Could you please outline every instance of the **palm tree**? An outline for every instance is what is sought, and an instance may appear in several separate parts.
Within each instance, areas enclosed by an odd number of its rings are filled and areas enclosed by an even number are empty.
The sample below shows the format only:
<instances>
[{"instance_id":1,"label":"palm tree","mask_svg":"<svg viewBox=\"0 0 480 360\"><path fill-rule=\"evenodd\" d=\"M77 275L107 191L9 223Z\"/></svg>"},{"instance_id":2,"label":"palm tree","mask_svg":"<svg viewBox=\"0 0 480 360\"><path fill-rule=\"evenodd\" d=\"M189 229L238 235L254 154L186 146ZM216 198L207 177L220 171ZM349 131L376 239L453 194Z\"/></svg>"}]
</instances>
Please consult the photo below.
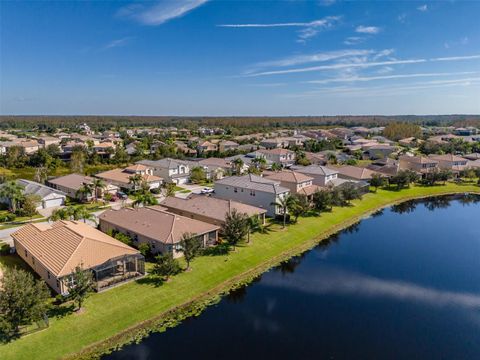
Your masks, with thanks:
<instances>
[{"instance_id":1,"label":"palm tree","mask_svg":"<svg viewBox=\"0 0 480 360\"><path fill-rule=\"evenodd\" d=\"M282 170L282 166L281 165L277 163L273 163L271 166L271 170L277 172Z\"/></svg>"},{"instance_id":2,"label":"palm tree","mask_svg":"<svg viewBox=\"0 0 480 360\"><path fill-rule=\"evenodd\" d=\"M53 211L51 215L48 217L48 221L51 222L55 222L61 220L69 220L70 218L70 214L68 210L68 208L61 208Z\"/></svg>"},{"instance_id":3,"label":"palm tree","mask_svg":"<svg viewBox=\"0 0 480 360\"><path fill-rule=\"evenodd\" d=\"M72 216L73 216L74 220L83 220L84 224L88 220L90 220L96 223L96 216L89 211L85 206L79 206L75 208L74 208Z\"/></svg>"},{"instance_id":4,"label":"palm tree","mask_svg":"<svg viewBox=\"0 0 480 360\"><path fill-rule=\"evenodd\" d=\"M93 187L92 183L85 183L80 186L80 188L75 192L76 197L83 200L84 199L88 199L88 197L92 195L93 191Z\"/></svg>"},{"instance_id":5,"label":"palm tree","mask_svg":"<svg viewBox=\"0 0 480 360\"><path fill-rule=\"evenodd\" d=\"M295 198L288 194L286 196L280 197L274 202L270 204L280 208L282 212L283 216L283 228L287 227L286 226L286 222L288 211L293 206L295 205Z\"/></svg>"},{"instance_id":6,"label":"palm tree","mask_svg":"<svg viewBox=\"0 0 480 360\"><path fill-rule=\"evenodd\" d=\"M240 158L236 158L233 162L235 174L239 175L243 172L242 171L244 165L244 161Z\"/></svg>"},{"instance_id":7,"label":"palm tree","mask_svg":"<svg viewBox=\"0 0 480 360\"><path fill-rule=\"evenodd\" d=\"M91 183L93 190L95 201L96 203L98 199L98 190L102 190L103 191L106 187L106 183L101 179L93 179Z\"/></svg>"},{"instance_id":8,"label":"palm tree","mask_svg":"<svg viewBox=\"0 0 480 360\"><path fill-rule=\"evenodd\" d=\"M18 203L23 199L24 195L23 196L24 187L16 182L17 181L12 180L2 185L0 189L0 198L7 199L9 203L9 207L10 211L14 213L16 212Z\"/></svg>"},{"instance_id":9,"label":"palm tree","mask_svg":"<svg viewBox=\"0 0 480 360\"><path fill-rule=\"evenodd\" d=\"M142 205L144 206L147 205L154 205L158 204L156 197L152 194L148 192L143 193L137 194L133 203L133 207L138 207Z\"/></svg>"},{"instance_id":10,"label":"palm tree","mask_svg":"<svg viewBox=\"0 0 480 360\"><path fill-rule=\"evenodd\" d=\"M133 186L133 190L136 191L137 189L141 184L143 180L143 178L141 174L136 174L129 177L129 184L132 184Z\"/></svg>"},{"instance_id":11,"label":"palm tree","mask_svg":"<svg viewBox=\"0 0 480 360\"><path fill-rule=\"evenodd\" d=\"M262 230L263 224L262 224L258 215L254 215L254 216L249 217L247 221L248 231L247 243L250 243L250 237L251 233Z\"/></svg>"}]
</instances>

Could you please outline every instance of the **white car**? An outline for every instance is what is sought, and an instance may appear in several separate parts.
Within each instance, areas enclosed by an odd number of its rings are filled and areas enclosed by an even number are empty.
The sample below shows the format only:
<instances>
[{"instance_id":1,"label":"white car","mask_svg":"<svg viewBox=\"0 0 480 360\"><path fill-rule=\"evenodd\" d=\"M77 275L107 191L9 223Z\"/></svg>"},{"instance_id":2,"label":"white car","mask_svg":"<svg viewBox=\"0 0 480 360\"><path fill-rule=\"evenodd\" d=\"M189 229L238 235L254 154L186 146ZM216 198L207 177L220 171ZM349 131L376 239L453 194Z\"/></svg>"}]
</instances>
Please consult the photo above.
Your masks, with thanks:
<instances>
[{"instance_id":1,"label":"white car","mask_svg":"<svg viewBox=\"0 0 480 360\"><path fill-rule=\"evenodd\" d=\"M214 192L214 189L206 187L207 188L203 188L201 191L202 194L210 194Z\"/></svg>"}]
</instances>

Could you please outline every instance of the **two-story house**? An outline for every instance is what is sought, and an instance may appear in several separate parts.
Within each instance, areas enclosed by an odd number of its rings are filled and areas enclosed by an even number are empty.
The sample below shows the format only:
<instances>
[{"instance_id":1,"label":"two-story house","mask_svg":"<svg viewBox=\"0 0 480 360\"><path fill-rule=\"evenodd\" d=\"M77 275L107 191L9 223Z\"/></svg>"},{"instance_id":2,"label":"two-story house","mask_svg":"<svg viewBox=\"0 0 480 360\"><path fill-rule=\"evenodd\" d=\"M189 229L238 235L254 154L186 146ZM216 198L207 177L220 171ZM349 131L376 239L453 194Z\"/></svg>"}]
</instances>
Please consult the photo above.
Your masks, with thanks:
<instances>
[{"instance_id":1,"label":"two-story house","mask_svg":"<svg viewBox=\"0 0 480 360\"><path fill-rule=\"evenodd\" d=\"M439 170L439 163L435 160L427 157L421 156L408 156L404 155L399 158L399 169L404 170L408 169L414 171L423 175Z\"/></svg>"},{"instance_id":2,"label":"two-story house","mask_svg":"<svg viewBox=\"0 0 480 360\"><path fill-rule=\"evenodd\" d=\"M464 158L451 154L446 154L442 155L430 155L429 158L438 162L438 166L440 169L449 170L457 174L461 171L465 170L467 167L468 160Z\"/></svg>"},{"instance_id":3,"label":"two-story house","mask_svg":"<svg viewBox=\"0 0 480 360\"><path fill-rule=\"evenodd\" d=\"M178 185L187 183L189 181L190 171L191 169L187 162L179 160L168 158L153 161L151 160L143 160L136 162L139 164L145 165L153 169L153 174L162 178L167 182L176 184Z\"/></svg>"},{"instance_id":4,"label":"two-story house","mask_svg":"<svg viewBox=\"0 0 480 360\"><path fill-rule=\"evenodd\" d=\"M291 166L291 170L308 176L313 178L312 184L324 187L329 186L333 183L331 182L338 178L338 171L320 165L298 166Z\"/></svg>"},{"instance_id":5,"label":"two-story house","mask_svg":"<svg viewBox=\"0 0 480 360\"><path fill-rule=\"evenodd\" d=\"M224 178L215 182L214 188L216 197L229 200L233 200L261 208L267 210L266 216L274 217L281 214L281 210L275 204L282 198L290 193L289 189L280 185L280 181L268 179L252 174L241 176L233 176Z\"/></svg>"},{"instance_id":6,"label":"two-story house","mask_svg":"<svg viewBox=\"0 0 480 360\"><path fill-rule=\"evenodd\" d=\"M315 192L321 188L317 185L314 185L313 182L314 178L310 176L297 172L289 170L286 170L278 172L264 172L264 178L275 181L279 181L281 186L285 187L289 189L291 194L301 194L307 196L307 198L312 199Z\"/></svg>"},{"instance_id":7,"label":"two-story house","mask_svg":"<svg viewBox=\"0 0 480 360\"><path fill-rule=\"evenodd\" d=\"M287 149L279 148L274 149L258 150L257 153L264 157L267 160L282 166L285 167L289 167L295 163L295 152Z\"/></svg>"}]
</instances>

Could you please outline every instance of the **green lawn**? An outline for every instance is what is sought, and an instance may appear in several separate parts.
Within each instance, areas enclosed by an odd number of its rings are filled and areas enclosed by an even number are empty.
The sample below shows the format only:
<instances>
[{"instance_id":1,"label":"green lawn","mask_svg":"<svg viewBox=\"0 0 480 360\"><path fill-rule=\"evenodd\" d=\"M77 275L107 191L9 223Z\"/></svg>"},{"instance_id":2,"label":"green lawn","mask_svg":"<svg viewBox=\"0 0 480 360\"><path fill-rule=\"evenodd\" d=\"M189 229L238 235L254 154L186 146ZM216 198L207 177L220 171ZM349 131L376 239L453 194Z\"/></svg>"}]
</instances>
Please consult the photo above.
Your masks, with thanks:
<instances>
[{"instance_id":1,"label":"green lawn","mask_svg":"<svg viewBox=\"0 0 480 360\"><path fill-rule=\"evenodd\" d=\"M308 217L299 219L299 224L290 226L284 231L277 225L273 225L268 234L253 234L251 243L240 247L234 252L227 255L207 256L196 259L192 264L193 271L180 274L161 286L146 282L141 283L133 282L90 297L86 300L85 307L86 311L79 315L70 315L57 319L52 319L50 327L43 331L27 336L9 344L0 346L0 356L1 360L14 359L55 359L78 353L95 342L95 350L103 349L101 342L144 321L161 316L162 313L203 295L214 296L234 284L266 270L293 255L309 249L323 238L357 221L367 214L390 204L413 198L450 193L480 192L479 186L448 184L444 186L428 187L416 187L398 192L394 191L379 190L377 194L367 194L362 201L354 201L354 206L334 209L333 213L325 213L318 217Z\"/></svg>"}]
</instances>

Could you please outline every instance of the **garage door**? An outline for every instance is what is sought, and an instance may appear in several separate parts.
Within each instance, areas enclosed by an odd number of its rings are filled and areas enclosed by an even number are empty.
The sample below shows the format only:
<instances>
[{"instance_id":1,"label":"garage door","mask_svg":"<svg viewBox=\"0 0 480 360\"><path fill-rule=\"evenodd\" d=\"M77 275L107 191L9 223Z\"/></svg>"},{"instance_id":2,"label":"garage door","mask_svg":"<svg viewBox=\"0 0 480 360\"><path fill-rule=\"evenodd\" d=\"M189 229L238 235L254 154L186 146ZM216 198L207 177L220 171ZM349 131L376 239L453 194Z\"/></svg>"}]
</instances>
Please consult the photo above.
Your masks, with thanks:
<instances>
[{"instance_id":1,"label":"garage door","mask_svg":"<svg viewBox=\"0 0 480 360\"><path fill-rule=\"evenodd\" d=\"M63 198L59 198L57 199L50 199L43 202L43 208L47 208L60 206L64 204L64 202Z\"/></svg>"}]
</instances>

